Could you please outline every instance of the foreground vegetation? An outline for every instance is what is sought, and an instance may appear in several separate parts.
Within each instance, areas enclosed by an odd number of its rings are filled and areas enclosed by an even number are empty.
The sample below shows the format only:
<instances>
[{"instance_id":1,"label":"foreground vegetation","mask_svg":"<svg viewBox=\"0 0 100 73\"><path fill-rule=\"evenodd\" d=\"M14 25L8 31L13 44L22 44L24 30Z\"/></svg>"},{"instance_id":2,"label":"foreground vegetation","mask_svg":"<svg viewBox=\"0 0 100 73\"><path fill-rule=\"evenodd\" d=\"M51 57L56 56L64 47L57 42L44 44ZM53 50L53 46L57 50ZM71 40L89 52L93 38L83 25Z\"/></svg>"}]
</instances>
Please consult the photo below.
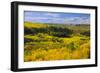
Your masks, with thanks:
<instances>
[{"instance_id":1,"label":"foreground vegetation","mask_svg":"<svg viewBox=\"0 0 100 73\"><path fill-rule=\"evenodd\" d=\"M80 59L86 59L90 58L90 28L88 24L86 25L87 24L74 25L58 24L47 24L37 23L25 22L24 25L24 60L25 62L34 61L40 61L57 60L63 60Z\"/></svg>"}]
</instances>

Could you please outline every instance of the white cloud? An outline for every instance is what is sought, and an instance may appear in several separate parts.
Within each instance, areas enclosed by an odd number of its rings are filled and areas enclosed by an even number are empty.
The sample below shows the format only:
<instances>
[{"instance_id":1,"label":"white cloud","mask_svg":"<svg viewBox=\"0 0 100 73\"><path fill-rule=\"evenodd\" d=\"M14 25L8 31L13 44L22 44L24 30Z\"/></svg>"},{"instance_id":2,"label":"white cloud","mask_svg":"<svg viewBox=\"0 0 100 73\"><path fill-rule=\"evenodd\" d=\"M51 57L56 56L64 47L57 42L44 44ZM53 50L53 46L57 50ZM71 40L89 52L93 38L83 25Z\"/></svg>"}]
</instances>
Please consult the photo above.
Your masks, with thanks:
<instances>
[{"instance_id":1,"label":"white cloud","mask_svg":"<svg viewBox=\"0 0 100 73\"><path fill-rule=\"evenodd\" d=\"M60 15L59 14L51 13L46 13L43 15L48 16L55 17L59 17Z\"/></svg>"},{"instance_id":2,"label":"white cloud","mask_svg":"<svg viewBox=\"0 0 100 73\"><path fill-rule=\"evenodd\" d=\"M61 14L49 13L44 13L43 15L37 16L31 16L31 13L30 15L25 17L25 21L29 21L34 22L34 21L48 23L56 23L69 24L89 24L90 23L90 19L87 17L77 17L79 16L75 17L63 17L63 18L59 15Z\"/></svg>"},{"instance_id":3,"label":"white cloud","mask_svg":"<svg viewBox=\"0 0 100 73\"><path fill-rule=\"evenodd\" d=\"M49 18L43 17L32 17L29 16L25 17L25 20L44 20Z\"/></svg>"},{"instance_id":4,"label":"white cloud","mask_svg":"<svg viewBox=\"0 0 100 73\"><path fill-rule=\"evenodd\" d=\"M76 24L74 23L79 24L89 24L90 23L90 19L89 18L79 17L72 17L74 18L70 17L68 18L66 18L67 23L69 23Z\"/></svg>"}]
</instances>

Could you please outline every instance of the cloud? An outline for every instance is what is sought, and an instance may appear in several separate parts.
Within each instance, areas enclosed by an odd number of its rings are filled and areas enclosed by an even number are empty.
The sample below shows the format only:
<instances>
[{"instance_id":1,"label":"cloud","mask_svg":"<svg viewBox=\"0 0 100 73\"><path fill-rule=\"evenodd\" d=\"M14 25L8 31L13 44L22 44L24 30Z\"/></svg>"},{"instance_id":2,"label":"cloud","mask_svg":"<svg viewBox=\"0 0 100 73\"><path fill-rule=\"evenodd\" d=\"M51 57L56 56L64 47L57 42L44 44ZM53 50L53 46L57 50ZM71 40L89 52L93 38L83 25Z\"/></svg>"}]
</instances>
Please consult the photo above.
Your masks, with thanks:
<instances>
[{"instance_id":1,"label":"cloud","mask_svg":"<svg viewBox=\"0 0 100 73\"><path fill-rule=\"evenodd\" d=\"M65 24L89 24L90 22L90 18L89 14L85 15L87 14L83 15L85 14L77 14L73 13L75 14L69 13L64 14L66 13L60 13L46 12L25 12L25 16L24 17L25 21L35 22L48 23L55 23L62 24L60 23Z\"/></svg>"},{"instance_id":2,"label":"cloud","mask_svg":"<svg viewBox=\"0 0 100 73\"><path fill-rule=\"evenodd\" d=\"M67 18L69 17L65 18L58 18L52 17L54 18L41 17L27 17L26 16L25 21L37 22L41 22L44 23L42 22L47 23L57 23L62 24L60 23L65 24L89 24L90 22L89 18L85 19L81 17L72 17L74 18L71 17Z\"/></svg>"},{"instance_id":3,"label":"cloud","mask_svg":"<svg viewBox=\"0 0 100 73\"><path fill-rule=\"evenodd\" d=\"M43 15L53 17L59 17L60 15L61 14L51 13L46 13Z\"/></svg>"},{"instance_id":4,"label":"cloud","mask_svg":"<svg viewBox=\"0 0 100 73\"><path fill-rule=\"evenodd\" d=\"M76 24L89 24L90 23L90 19L85 17L68 17L70 18L66 18L67 22L67 23Z\"/></svg>"},{"instance_id":5,"label":"cloud","mask_svg":"<svg viewBox=\"0 0 100 73\"><path fill-rule=\"evenodd\" d=\"M41 20L45 20L49 18L43 17L37 17L27 16L26 18L25 16L25 21L32 20L30 21Z\"/></svg>"}]
</instances>

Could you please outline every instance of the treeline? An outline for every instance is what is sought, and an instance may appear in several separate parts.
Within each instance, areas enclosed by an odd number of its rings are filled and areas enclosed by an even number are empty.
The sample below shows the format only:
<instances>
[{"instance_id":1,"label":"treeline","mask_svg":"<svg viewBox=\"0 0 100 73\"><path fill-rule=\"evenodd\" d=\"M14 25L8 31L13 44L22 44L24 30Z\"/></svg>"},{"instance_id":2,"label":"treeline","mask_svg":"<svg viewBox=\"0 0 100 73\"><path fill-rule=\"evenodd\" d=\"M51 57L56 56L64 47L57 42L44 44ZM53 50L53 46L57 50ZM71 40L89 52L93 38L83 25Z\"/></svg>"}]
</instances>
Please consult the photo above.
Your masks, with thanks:
<instances>
[{"instance_id":1,"label":"treeline","mask_svg":"<svg viewBox=\"0 0 100 73\"><path fill-rule=\"evenodd\" d=\"M54 26L50 26L46 28L29 28L25 27L24 30L25 34L24 32L25 35L29 34L34 35L40 33L48 34L49 35L59 37L70 37L70 36L73 32L73 31L67 28L63 28Z\"/></svg>"},{"instance_id":2,"label":"treeline","mask_svg":"<svg viewBox=\"0 0 100 73\"><path fill-rule=\"evenodd\" d=\"M77 34L86 36L90 36L90 29L89 28L86 30L81 30L84 29L87 27L90 27L88 26L84 25L86 26L83 26L79 25L81 26L77 25L79 26L73 25L75 27L69 26L67 26L71 28L68 28L66 26L64 27L57 27L56 25L54 26L49 26L45 28L44 27L38 28L30 28L24 27L24 31L25 33L23 34L28 35L29 34L34 35L38 33L48 34L49 35L59 37L70 37L72 35L77 35ZM79 28L80 26L81 28ZM84 28L82 28L82 27L83 27Z\"/></svg>"}]
</instances>

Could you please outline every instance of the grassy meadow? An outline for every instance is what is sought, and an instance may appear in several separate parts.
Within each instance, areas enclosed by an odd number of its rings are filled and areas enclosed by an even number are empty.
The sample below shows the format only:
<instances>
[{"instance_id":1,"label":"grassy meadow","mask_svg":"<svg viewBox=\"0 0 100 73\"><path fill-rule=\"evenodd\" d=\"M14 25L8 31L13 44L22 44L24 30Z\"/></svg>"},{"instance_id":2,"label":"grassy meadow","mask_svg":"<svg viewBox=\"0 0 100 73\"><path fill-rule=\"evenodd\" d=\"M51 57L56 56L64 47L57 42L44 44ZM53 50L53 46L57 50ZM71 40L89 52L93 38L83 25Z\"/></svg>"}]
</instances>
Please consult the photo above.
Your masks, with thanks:
<instances>
[{"instance_id":1,"label":"grassy meadow","mask_svg":"<svg viewBox=\"0 0 100 73\"><path fill-rule=\"evenodd\" d=\"M25 62L34 61L42 61L59 60L68 60L85 59L89 59L90 57L90 25L88 24L80 24L76 25L60 24L39 23L25 22L24 23L24 60Z\"/></svg>"}]
</instances>

